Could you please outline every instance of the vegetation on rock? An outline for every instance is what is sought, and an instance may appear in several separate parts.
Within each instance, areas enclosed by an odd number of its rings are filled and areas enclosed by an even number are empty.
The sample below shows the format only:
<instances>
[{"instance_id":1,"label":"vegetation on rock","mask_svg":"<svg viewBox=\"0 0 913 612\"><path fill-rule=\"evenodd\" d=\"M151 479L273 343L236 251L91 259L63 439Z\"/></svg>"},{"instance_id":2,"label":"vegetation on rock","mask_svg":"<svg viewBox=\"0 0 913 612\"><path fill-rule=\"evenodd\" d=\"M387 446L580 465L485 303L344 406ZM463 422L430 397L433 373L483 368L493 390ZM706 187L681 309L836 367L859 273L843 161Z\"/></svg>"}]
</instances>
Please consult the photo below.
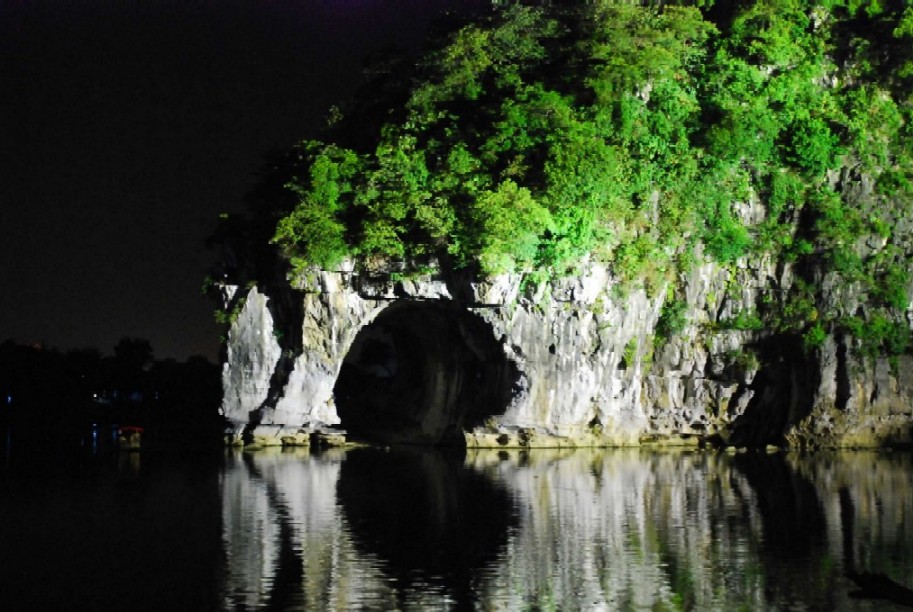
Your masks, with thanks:
<instances>
[{"instance_id":1,"label":"vegetation on rock","mask_svg":"<svg viewBox=\"0 0 913 612\"><path fill-rule=\"evenodd\" d=\"M346 136L359 111L329 127L325 141L308 141L297 148L301 171L290 184L298 203L279 223L274 237L296 268L335 266L348 257L370 268L394 261L416 266L432 261L449 268L473 267L485 275L516 271L540 278L570 273L587 256L609 264L620 278L653 292L678 281L695 259L697 248L725 266L762 254L794 265L797 281L762 298L750 327L801 335L810 350L836 329L854 335L870 353L900 354L909 348L909 325L902 316L910 301L910 257L913 242L913 4L899 0L779 0L651 2L596 1L547 3L499 2L484 21L467 25L446 37L423 60L371 138ZM852 289L858 303L854 313L831 309L821 285L826 276ZM673 333L685 324L683 307L673 303L663 312L663 330Z\"/></svg>"}]
</instances>

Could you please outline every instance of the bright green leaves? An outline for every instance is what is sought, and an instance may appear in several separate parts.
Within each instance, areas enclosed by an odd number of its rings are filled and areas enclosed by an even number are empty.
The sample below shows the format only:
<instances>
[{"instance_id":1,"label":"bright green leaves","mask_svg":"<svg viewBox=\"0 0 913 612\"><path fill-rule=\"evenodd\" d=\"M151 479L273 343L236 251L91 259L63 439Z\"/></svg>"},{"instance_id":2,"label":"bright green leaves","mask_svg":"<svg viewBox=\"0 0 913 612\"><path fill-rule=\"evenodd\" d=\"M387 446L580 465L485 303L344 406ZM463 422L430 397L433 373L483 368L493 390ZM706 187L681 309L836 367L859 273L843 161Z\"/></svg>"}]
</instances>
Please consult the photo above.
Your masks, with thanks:
<instances>
[{"instance_id":1,"label":"bright green leaves","mask_svg":"<svg viewBox=\"0 0 913 612\"><path fill-rule=\"evenodd\" d=\"M688 313L689 305L687 301L682 299L677 299L671 291L664 302L662 308L659 318L657 322L656 331L657 336L665 339L669 339L676 336L684 330L688 323Z\"/></svg>"},{"instance_id":2,"label":"bright green leaves","mask_svg":"<svg viewBox=\"0 0 913 612\"><path fill-rule=\"evenodd\" d=\"M910 272L901 265L896 263L889 266L880 276L876 281L875 294L887 306L900 310L905 310L910 304L910 296L908 290L910 283Z\"/></svg>"},{"instance_id":3,"label":"bright green leaves","mask_svg":"<svg viewBox=\"0 0 913 612\"><path fill-rule=\"evenodd\" d=\"M540 84L518 88L513 96L504 99L494 117L486 138L480 147L480 157L492 173L503 178L511 178L530 185L541 182L541 159L546 156L549 144L577 123L575 110L567 99L557 92L546 89Z\"/></svg>"},{"instance_id":4,"label":"bright green leaves","mask_svg":"<svg viewBox=\"0 0 913 612\"><path fill-rule=\"evenodd\" d=\"M535 263L540 237L551 225L551 217L547 209L537 203L528 189L519 186L511 180L506 180L498 186L497 190L483 192L473 204L470 215L475 231L471 232L475 238L473 247L483 273L490 275L532 268Z\"/></svg>"},{"instance_id":5,"label":"bright green leaves","mask_svg":"<svg viewBox=\"0 0 913 612\"><path fill-rule=\"evenodd\" d=\"M821 188L810 194L809 203L817 218L815 225L819 240L827 247L834 247L844 245L851 245L865 229L859 209L840 198L838 194L826 188Z\"/></svg>"},{"instance_id":6,"label":"bright green leaves","mask_svg":"<svg viewBox=\"0 0 913 612\"><path fill-rule=\"evenodd\" d=\"M490 45L490 36L488 32L474 28L466 28L458 33L452 45L447 48L442 59L446 70L442 88L453 96L460 96L470 100L477 99L484 89L478 77L485 73L493 62L489 49Z\"/></svg>"},{"instance_id":7,"label":"bright green leaves","mask_svg":"<svg viewBox=\"0 0 913 612\"><path fill-rule=\"evenodd\" d=\"M344 238L345 229L342 223L333 216L327 214L325 209L311 201L302 201L291 214L279 222L273 242L284 245L290 252L290 260L294 268L299 270L309 265L314 265L327 269L332 269L349 253L349 248Z\"/></svg>"},{"instance_id":8,"label":"bright green leaves","mask_svg":"<svg viewBox=\"0 0 913 612\"><path fill-rule=\"evenodd\" d=\"M746 254L752 242L748 229L734 213L730 202L719 198L709 198L707 209L706 224L707 229L704 238L708 251L719 261L725 263L735 262L738 258Z\"/></svg>"},{"instance_id":9,"label":"bright green leaves","mask_svg":"<svg viewBox=\"0 0 913 612\"><path fill-rule=\"evenodd\" d=\"M866 319L854 316L842 318L838 322L838 326L859 341L863 353L870 356L875 356L880 354L899 355L909 350L911 342L911 335L909 325L904 321L896 321L887 316L882 312L877 312Z\"/></svg>"},{"instance_id":10,"label":"bright green leaves","mask_svg":"<svg viewBox=\"0 0 913 612\"><path fill-rule=\"evenodd\" d=\"M430 197L428 190L429 173L425 160L424 152L416 147L416 138L408 135L402 135L389 142L382 142L375 151L373 167L367 178L367 187L360 195L359 200L375 213L383 215L397 221L404 219L417 205Z\"/></svg>"},{"instance_id":11,"label":"bright green leaves","mask_svg":"<svg viewBox=\"0 0 913 612\"><path fill-rule=\"evenodd\" d=\"M913 6L907 6L901 15L892 33L897 38L913 38Z\"/></svg>"},{"instance_id":12,"label":"bright green leaves","mask_svg":"<svg viewBox=\"0 0 913 612\"><path fill-rule=\"evenodd\" d=\"M818 277L831 273L859 288L869 321L862 321L880 348L907 346L889 323L909 301L909 231L900 229L913 194L913 8L906 3L865 0L753 0L722 6L706 14L726 17L710 24L694 4L600 0L584 3L545 3L540 9L512 2L493 10L491 18L453 33L421 64L405 103L360 155L335 145L306 144L308 171L291 185L300 202L278 225L275 238L296 265L332 266L348 255L369 266L395 260L418 269L431 258L453 267L477 266L482 273L531 272L541 278L568 272L587 256L607 263L626 284L656 291L677 279L695 258L695 244L724 266L760 252ZM818 306L819 288L798 278L788 293L758 312L771 329L803 336L811 350L839 324L836 314ZM672 311L662 321L673 332L681 325Z\"/></svg>"},{"instance_id":13,"label":"bright green leaves","mask_svg":"<svg viewBox=\"0 0 913 612\"><path fill-rule=\"evenodd\" d=\"M708 110L721 118L708 131L709 151L718 156L731 159L736 154L753 166L777 168L788 163L814 176L838 165L839 137L830 126L841 117L830 92L822 82L833 69L825 53L829 40L828 33L813 25L810 5L800 0L759 0L742 5L708 69Z\"/></svg>"},{"instance_id":14,"label":"bright green leaves","mask_svg":"<svg viewBox=\"0 0 913 612\"><path fill-rule=\"evenodd\" d=\"M794 173L782 170L772 174L770 178L770 191L767 199L768 205L768 219L774 223L779 223L781 215L788 213L793 213L801 207L804 201L805 183Z\"/></svg>"},{"instance_id":15,"label":"bright green leaves","mask_svg":"<svg viewBox=\"0 0 913 612\"><path fill-rule=\"evenodd\" d=\"M503 16L492 30L490 38L490 51L499 72L506 72L508 66L519 71L524 71L547 58L547 52L542 43L560 34L560 29L556 21L547 17L542 11L532 7L516 4L506 9Z\"/></svg>"},{"instance_id":16,"label":"bright green leaves","mask_svg":"<svg viewBox=\"0 0 913 612\"><path fill-rule=\"evenodd\" d=\"M911 168L904 144L905 117L890 87L879 84L878 67L884 56L878 41L856 32L860 22L888 20L888 11L868 1L847 8L841 1L819 4L797 0L759 0L740 4L728 31L724 31L701 84L706 116L712 119L702 132L707 154L702 160L703 166L721 178L739 166L750 168L749 189L767 207L764 221L750 227L734 215L728 203L743 200L737 183L720 179L716 193L705 199L705 245L717 260L730 261L752 249L775 252L784 261L802 260L812 267L819 266L868 292L868 302L898 308L905 298L899 276L882 273L872 254L862 247L866 236L885 235L884 222L864 211L858 198L848 198L833 181L833 170L852 164L873 178L880 194L900 193ZM807 349L818 345L832 322L817 320L814 287L806 287L772 315L793 332L804 332ZM839 21L845 9L855 21ZM831 58L838 56L843 67L839 70Z\"/></svg>"},{"instance_id":17,"label":"bright green leaves","mask_svg":"<svg viewBox=\"0 0 913 612\"><path fill-rule=\"evenodd\" d=\"M659 244L679 244L672 236L697 220L682 197L699 168L690 140L700 109L692 72L700 64L713 28L695 8L626 6L604 3L547 13L517 3L495 12L490 22L463 27L423 65L423 77L410 96L404 119L383 128L375 151L357 158L359 174L353 177L331 149L313 152L311 178L296 187L301 197L298 209L282 222L275 238L301 261L323 265L349 253L375 261L445 255L458 267L477 261L486 273L535 268L559 271L573 267L581 257L596 251L609 261L620 237L641 234L651 245L642 256ZM647 233L626 226L644 224L662 208L672 214ZM608 87L616 97L592 95ZM651 211L639 210L649 198Z\"/></svg>"},{"instance_id":18,"label":"bright green leaves","mask_svg":"<svg viewBox=\"0 0 913 612\"><path fill-rule=\"evenodd\" d=\"M435 104L457 98L476 99L482 94L484 87L482 79L493 63L489 48L490 34L477 27L470 26L457 33L452 43L441 52L432 66L438 73L433 75L413 92L409 105L411 110L425 116L430 115Z\"/></svg>"},{"instance_id":19,"label":"bright green leaves","mask_svg":"<svg viewBox=\"0 0 913 612\"><path fill-rule=\"evenodd\" d=\"M662 10L630 4L625 4L603 0L593 3L591 19L592 27L588 38L581 43L585 53L597 68L589 83L601 103L608 103L620 99L624 94L642 90L658 81L669 79L682 79L688 67L698 62L705 52L705 42L715 29L709 22L703 20L699 11L692 7L669 6Z\"/></svg>"},{"instance_id":20,"label":"bright green leaves","mask_svg":"<svg viewBox=\"0 0 913 612\"><path fill-rule=\"evenodd\" d=\"M340 200L354 192L353 182L361 168L360 160L356 154L351 151L332 145L325 146L318 142L314 141L305 144L305 150L312 156L309 171L309 181L308 185L292 184L288 186L304 199L321 204L331 212L336 213L346 205Z\"/></svg>"},{"instance_id":21,"label":"bright green leaves","mask_svg":"<svg viewBox=\"0 0 913 612\"><path fill-rule=\"evenodd\" d=\"M299 203L290 215L279 221L273 242L281 245L287 252L294 267L299 268L312 264L329 268L336 266L350 251L345 238L346 229L342 221L342 214L349 205L355 191L354 182L362 167L361 160L352 152L333 145L325 145L313 141L304 144L303 148L310 161L308 180L288 184L289 188L299 196Z\"/></svg>"},{"instance_id":22,"label":"bright green leaves","mask_svg":"<svg viewBox=\"0 0 913 612\"><path fill-rule=\"evenodd\" d=\"M598 257L611 262L617 273L631 283L655 288L663 281L676 249L683 248L685 235L694 233L701 222L695 184L699 176L703 151L694 143L701 117L698 85L710 39L717 29L693 7L673 6L658 7L597 1L589 10L585 38L577 47L588 67L584 81L591 89L592 105L582 115L590 128L574 130L560 146L553 147L554 157L545 164L556 230L573 239L553 245L551 259L559 268L586 252L595 252ZM574 227L586 228L575 236Z\"/></svg>"},{"instance_id":23,"label":"bright green leaves","mask_svg":"<svg viewBox=\"0 0 913 612\"><path fill-rule=\"evenodd\" d=\"M391 133L378 145L369 167L363 176L364 186L355 200L361 210L361 229L357 252L368 257L395 260L426 254L429 242L439 239L449 231L452 221L445 207L440 207L434 198L431 174L427 166L425 152L417 146L417 140L413 135Z\"/></svg>"},{"instance_id":24,"label":"bright green leaves","mask_svg":"<svg viewBox=\"0 0 913 612\"><path fill-rule=\"evenodd\" d=\"M609 145L595 134L591 124L579 123L562 135L562 139L551 146L549 159L544 164L546 187L543 198L553 217L553 230L544 245L542 263L560 269L568 267L607 240L606 232L611 225L621 226L625 222L630 206L630 197L624 190L624 178L618 149Z\"/></svg>"},{"instance_id":25,"label":"bright green leaves","mask_svg":"<svg viewBox=\"0 0 913 612\"><path fill-rule=\"evenodd\" d=\"M437 120L441 106L462 101L476 101L484 97L490 97L497 89L509 88L522 82L522 75L530 65L534 65L547 56L541 40L557 36L557 25L554 20L546 19L540 10L520 5L513 5L503 10L492 23L468 25L456 32L442 49L429 55L424 65L426 72L424 80L413 92L408 107L420 123Z\"/></svg>"},{"instance_id":26,"label":"bright green leaves","mask_svg":"<svg viewBox=\"0 0 913 612\"><path fill-rule=\"evenodd\" d=\"M744 7L734 19L729 36L730 43L743 48L750 62L770 68L787 69L808 60L809 56L818 56L823 49L820 38L810 34L812 26L809 3L802 0L758 0L742 3Z\"/></svg>"},{"instance_id":27,"label":"bright green leaves","mask_svg":"<svg viewBox=\"0 0 913 612\"><path fill-rule=\"evenodd\" d=\"M904 122L900 109L888 92L873 84L865 84L849 90L844 94L847 137L849 144L866 170L875 174L889 167L892 162L892 157L898 153L897 144Z\"/></svg>"},{"instance_id":28,"label":"bright green leaves","mask_svg":"<svg viewBox=\"0 0 913 612\"><path fill-rule=\"evenodd\" d=\"M818 117L810 117L806 119L795 121L787 133L786 159L800 168L815 176L822 176L827 169L838 167L838 156L844 151L838 146L839 138L824 120Z\"/></svg>"}]
</instances>

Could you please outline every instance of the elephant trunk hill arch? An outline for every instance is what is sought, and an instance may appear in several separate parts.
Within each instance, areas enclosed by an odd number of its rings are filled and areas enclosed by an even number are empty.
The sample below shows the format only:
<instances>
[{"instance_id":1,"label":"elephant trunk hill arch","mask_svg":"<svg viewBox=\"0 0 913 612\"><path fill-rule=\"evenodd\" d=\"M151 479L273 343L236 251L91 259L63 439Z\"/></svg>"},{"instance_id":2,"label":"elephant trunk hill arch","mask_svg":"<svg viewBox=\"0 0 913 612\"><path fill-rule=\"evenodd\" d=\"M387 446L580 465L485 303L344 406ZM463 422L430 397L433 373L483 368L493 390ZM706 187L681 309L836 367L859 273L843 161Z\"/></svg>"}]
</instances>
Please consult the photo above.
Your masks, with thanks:
<instances>
[{"instance_id":1,"label":"elephant trunk hill arch","mask_svg":"<svg viewBox=\"0 0 913 612\"><path fill-rule=\"evenodd\" d=\"M344 358L334 388L334 397L338 415L345 430L358 439L389 443L462 444L464 430L481 426L490 416L503 413L520 381L516 366L492 335L490 327L481 318L451 301L428 301L396 300L382 310L371 323L361 328Z\"/></svg>"},{"instance_id":2,"label":"elephant trunk hill arch","mask_svg":"<svg viewBox=\"0 0 913 612\"><path fill-rule=\"evenodd\" d=\"M768 282L792 283L791 270L762 259L725 268L708 261L695 267L685 281L686 325L674 338L656 337L665 290L653 297L638 289L623 290L605 266L587 262L577 275L537 285L524 285L519 274L483 279L451 272L397 281L392 274L365 275L349 267L311 272L282 287L252 287L243 295L226 286L238 309L228 334L223 372L223 412L232 425L231 436L236 443L306 444L314 434L340 438L343 430L351 436L381 443L464 444L468 446L570 447L657 444L690 445L704 444L863 447L910 443L913 438L913 360L903 355L898 369L885 360L855 357L846 337L829 337L813 355L796 349L796 339L771 335L763 330L725 329L720 323L750 309ZM739 359L749 349L759 360Z\"/></svg>"}]
</instances>

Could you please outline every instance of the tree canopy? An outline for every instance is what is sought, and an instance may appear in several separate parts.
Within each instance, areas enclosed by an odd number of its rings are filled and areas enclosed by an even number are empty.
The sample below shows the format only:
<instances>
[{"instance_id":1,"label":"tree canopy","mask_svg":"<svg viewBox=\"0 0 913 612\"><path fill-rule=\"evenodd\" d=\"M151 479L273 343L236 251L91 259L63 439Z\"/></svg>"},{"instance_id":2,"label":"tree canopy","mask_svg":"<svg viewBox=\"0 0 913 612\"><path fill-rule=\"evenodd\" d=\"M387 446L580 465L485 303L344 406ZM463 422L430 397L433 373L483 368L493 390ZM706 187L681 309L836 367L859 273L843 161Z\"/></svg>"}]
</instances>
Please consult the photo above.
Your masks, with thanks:
<instances>
[{"instance_id":1,"label":"tree canopy","mask_svg":"<svg viewBox=\"0 0 913 612\"><path fill-rule=\"evenodd\" d=\"M896 220L910 215L913 169L913 4L899 0L777 0L650 2L595 0L588 2L498 2L484 21L468 24L442 39L403 82L406 89L375 135L349 147L344 139L304 142L298 149L303 169L290 184L299 204L279 222L274 238L296 268L332 267L348 256L369 267L396 260L417 268L429 261L456 268L471 266L487 275L513 271L537 275L564 275L586 255L608 263L622 279L656 290L691 262L696 244L724 265L754 253L769 253L785 261L809 260L863 284L875 307L905 308L909 275ZM844 181L862 176L872 178L874 192L865 205L844 196ZM879 236L887 245L876 252L859 248L859 239ZM815 323L806 312L796 325L807 330ZM749 203L763 214L745 215Z\"/></svg>"}]
</instances>

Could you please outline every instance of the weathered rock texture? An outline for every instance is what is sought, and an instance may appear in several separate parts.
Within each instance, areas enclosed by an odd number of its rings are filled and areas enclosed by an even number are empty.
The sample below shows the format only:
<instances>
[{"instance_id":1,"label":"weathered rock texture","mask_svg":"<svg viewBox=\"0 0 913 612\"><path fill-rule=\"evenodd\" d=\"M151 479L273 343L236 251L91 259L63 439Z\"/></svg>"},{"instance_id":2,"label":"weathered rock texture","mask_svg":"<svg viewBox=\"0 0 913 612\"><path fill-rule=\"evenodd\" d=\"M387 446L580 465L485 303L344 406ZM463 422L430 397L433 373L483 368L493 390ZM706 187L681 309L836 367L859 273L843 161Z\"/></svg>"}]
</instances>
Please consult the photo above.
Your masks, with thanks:
<instances>
[{"instance_id":1,"label":"weathered rock texture","mask_svg":"<svg viewBox=\"0 0 913 612\"><path fill-rule=\"evenodd\" d=\"M761 291L789 288L793 272L788 265L757 259L727 267L709 262L694 267L683 283L687 325L670 339L656 336L666 291L653 298L641 290L626 291L604 266L587 262L578 275L539 286L524 286L518 274L483 281L453 273L399 281L393 272L372 277L347 268L312 273L283 288L251 288L229 332L224 376L224 413L236 426L236 438L272 445L338 424L350 432L378 440L432 443L463 441L470 446L551 446L725 443L737 445L864 446L911 442L913 435L913 360L905 355L894 361L859 357L852 337L829 337L820 349L806 353L797 337L775 335L765 331L731 329L740 312L753 312ZM835 309L853 307L837 286L833 287Z\"/></svg>"}]
</instances>

